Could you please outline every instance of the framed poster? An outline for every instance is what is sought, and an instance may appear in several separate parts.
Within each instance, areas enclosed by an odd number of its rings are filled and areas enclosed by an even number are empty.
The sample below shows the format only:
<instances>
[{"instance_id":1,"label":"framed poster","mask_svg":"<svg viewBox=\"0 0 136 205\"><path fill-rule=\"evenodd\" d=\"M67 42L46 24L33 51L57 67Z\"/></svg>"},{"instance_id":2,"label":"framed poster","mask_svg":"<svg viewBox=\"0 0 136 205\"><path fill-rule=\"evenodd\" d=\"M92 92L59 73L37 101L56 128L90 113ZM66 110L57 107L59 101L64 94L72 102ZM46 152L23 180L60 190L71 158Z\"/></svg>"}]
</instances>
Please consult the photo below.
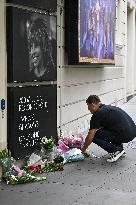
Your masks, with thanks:
<instances>
[{"instance_id":1,"label":"framed poster","mask_svg":"<svg viewBox=\"0 0 136 205\"><path fill-rule=\"evenodd\" d=\"M57 10L57 0L6 0L7 3L11 3L19 5L21 5L29 7L41 9L45 10L49 10L51 12L56 12Z\"/></svg>"},{"instance_id":2,"label":"framed poster","mask_svg":"<svg viewBox=\"0 0 136 205\"><path fill-rule=\"evenodd\" d=\"M95 65L93 64L100 65L107 64L111 65L115 64L114 54L115 36L115 12L116 4L115 0L75 0L73 5L73 0L69 0L65 2L66 14L65 18L66 20L66 47L68 54L68 60L69 64L84 64ZM73 47L76 49L71 49Z\"/></svg>"},{"instance_id":3,"label":"framed poster","mask_svg":"<svg viewBox=\"0 0 136 205\"><path fill-rule=\"evenodd\" d=\"M18 8L12 7L7 7L7 56L8 66L7 68L8 82L23 82L40 81L57 80L56 58L57 60L56 25L56 16L34 12Z\"/></svg>"},{"instance_id":4,"label":"framed poster","mask_svg":"<svg viewBox=\"0 0 136 205\"><path fill-rule=\"evenodd\" d=\"M52 136L55 138L57 137L57 86L40 86L24 87L20 87L8 88L8 147L11 151L13 157L17 159L18 158L22 158L29 155L36 150L40 148L40 144L41 138L45 136L49 137Z\"/></svg>"}]
</instances>

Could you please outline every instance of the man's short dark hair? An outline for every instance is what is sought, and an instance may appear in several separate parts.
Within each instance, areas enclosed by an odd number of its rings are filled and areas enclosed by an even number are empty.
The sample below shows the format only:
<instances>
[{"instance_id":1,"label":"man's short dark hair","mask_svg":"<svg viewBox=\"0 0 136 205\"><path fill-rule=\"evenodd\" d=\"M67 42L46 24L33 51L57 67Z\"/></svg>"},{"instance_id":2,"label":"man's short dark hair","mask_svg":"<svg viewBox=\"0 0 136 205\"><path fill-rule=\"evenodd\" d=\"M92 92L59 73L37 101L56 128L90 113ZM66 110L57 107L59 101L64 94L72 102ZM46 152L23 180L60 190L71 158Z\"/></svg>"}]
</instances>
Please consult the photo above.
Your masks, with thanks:
<instances>
[{"instance_id":1,"label":"man's short dark hair","mask_svg":"<svg viewBox=\"0 0 136 205\"><path fill-rule=\"evenodd\" d=\"M86 103L89 104L93 103L97 103L101 102L100 99L97 95L91 95L87 98Z\"/></svg>"}]
</instances>

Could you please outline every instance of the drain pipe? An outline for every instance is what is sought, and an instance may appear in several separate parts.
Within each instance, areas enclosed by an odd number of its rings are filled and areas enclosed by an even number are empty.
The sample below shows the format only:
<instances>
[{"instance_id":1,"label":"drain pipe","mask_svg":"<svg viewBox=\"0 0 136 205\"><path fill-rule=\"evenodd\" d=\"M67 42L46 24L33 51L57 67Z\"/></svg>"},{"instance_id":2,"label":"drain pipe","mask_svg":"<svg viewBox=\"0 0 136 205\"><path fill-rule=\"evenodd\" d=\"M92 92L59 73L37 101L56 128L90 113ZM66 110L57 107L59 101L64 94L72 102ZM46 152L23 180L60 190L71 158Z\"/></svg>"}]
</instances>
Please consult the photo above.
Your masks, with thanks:
<instances>
[{"instance_id":1,"label":"drain pipe","mask_svg":"<svg viewBox=\"0 0 136 205\"><path fill-rule=\"evenodd\" d=\"M60 92L59 99L60 97L59 101L59 105L60 113L59 111L60 117L60 123L59 127L60 131L60 137L62 134L62 51L63 53L62 46L62 26L63 10L63 1L61 0L60 5L58 5L59 7L59 15L60 31L58 33L60 37L60 45L58 45L59 55L58 54L59 58L59 62L58 66L59 70L59 86Z\"/></svg>"},{"instance_id":2,"label":"drain pipe","mask_svg":"<svg viewBox=\"0 0 136 205\"><path fill-rule=\"evenodd\" d=\"M127 54L128 56L127 49L127 0L125 3L125 13L126 11L125 20L125 37L124 52L125 56L124 60L125 58L124 62L125 60L124 65L124 101L127 102L127 85L126 87L127 81Z\"/></svg>"}]
</instances>

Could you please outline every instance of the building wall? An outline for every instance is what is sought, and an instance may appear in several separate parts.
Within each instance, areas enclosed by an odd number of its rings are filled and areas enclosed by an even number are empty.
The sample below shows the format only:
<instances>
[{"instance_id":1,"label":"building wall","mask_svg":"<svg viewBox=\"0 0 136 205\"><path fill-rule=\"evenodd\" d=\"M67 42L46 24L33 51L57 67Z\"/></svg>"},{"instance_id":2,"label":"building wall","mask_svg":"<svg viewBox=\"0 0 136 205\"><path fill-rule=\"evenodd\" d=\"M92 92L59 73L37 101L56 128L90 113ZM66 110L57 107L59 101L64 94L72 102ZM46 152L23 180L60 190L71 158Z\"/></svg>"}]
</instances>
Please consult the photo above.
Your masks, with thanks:
<instances>
[{"instance_id":1,"label":"building wall","mask_svg":"<svg viewBox=\"0 0 136 205\"><path fill-rule=\"evenodd\" d=\"M135 15L135 53L134 56L136 56L136 15ZM134 76L136 77L136 57L134 57ZM136 80L134 79L134 92L136 93ZM135 13L136 14L136 13Z\"/></svg>"},{"instance_id":2,"label":"building wall","mask_svg":"<svg viewBox=\"0 0 136 205\"><path fill-rule=\"evenodd\" d=\"M127 5L127 39L128 48L127 57L127 90L126 88L127 95L133 94L132 95L136 93L136 79L135 81L136 73L136 0L128 0Z\"/></svg>"},{"instance_id":3,"label":"building wall","mask_svg":"<svg viewBox=\"0 0 136 205\"><path fill-rule=\"evenodd\" d=\"M131 3L135 1L130 1L129 5L128 3L127 14L127 64L126 83L126 92L128 96L131 95L133 95L135 88L134 90L135 84L135 55L136 57L135 49L136 45L135 38L135 8L135 4Z\"/></svg>"},{"instance_id":4,"label":"building wall","mask_svg":"<svg viewBox=\"0 0 136 205\"><path fill-rule=\"evenodd\" d=\"M1 26L0 33L0 103L2 98L6 100L6 48L5 44L6 40L5 25L5 13L4 0L1 0L0 3L0 28ZM6 113L6 108L2 113L1 106L0 108L0 149L6 147L7 141L7 125L6 120L7 122ZM1 105L1 102L0 104Z\"/></svg>"},{"instance_id":5,"label":"building wall","mask_svg":"<svg viewBox=\"0 0 136 205\"><path fill-rule=\"evenodd\" d=\"M116 37L115 61L115 66L111 67L106 66L102 68L92 68L88 66L71 66L67 64L67 55L65 51L65 36L64 13L64 1L58 1L58 71L59 69L58 76L58 117L58 127L63 131L70 132L68 131L76 132L79 130L83 130L89 126L89 121L91 116L87 109L86 103L85 102L87 97L91 94L95 94L100 96L102 102L109 104L119 105L125 102L126 98L126 54L127 50L126 48L127 44L126 39L126 28L127 2L122 0L118 0L116 4L116 24L115 33Z\"/></svg>"}]
</instances>

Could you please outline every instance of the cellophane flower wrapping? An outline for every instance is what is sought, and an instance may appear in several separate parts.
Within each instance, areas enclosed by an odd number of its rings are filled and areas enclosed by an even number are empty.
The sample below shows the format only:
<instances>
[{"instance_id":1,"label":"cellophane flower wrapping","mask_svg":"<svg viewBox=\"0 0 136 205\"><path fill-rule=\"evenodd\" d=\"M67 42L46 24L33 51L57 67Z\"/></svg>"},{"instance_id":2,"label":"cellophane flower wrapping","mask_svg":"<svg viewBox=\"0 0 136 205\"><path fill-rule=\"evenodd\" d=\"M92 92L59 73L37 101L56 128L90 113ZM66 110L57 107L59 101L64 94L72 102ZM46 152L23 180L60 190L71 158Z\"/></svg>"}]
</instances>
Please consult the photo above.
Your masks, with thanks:
<instances>
[{"instance_id":1,"label":"cellophane flower wrapping","mask_svg":"<svg viewBox=\"0 0 136 205\"><path fill-rule=\"evenodd\" d=\"M82 134L79 133L74 135L68 136L64 136L63 139L63 143L69 147L71 149L72 148L76 148L81 149L83 142L83 138Z\"/></svg>"},{"instance_id":2,"label":"cellophane flower wrapping","mask_svg":"<svg viewBox=\"0 0 136 205\"><path fill-rule=\"evenodd\" d=\"M9 158L1 158L0 161L0 165L2 168L3 175L4 177L5 173L9 171L11 167L14 162L14 159L11 157L7 157Z\"/></svg>"},{"instance_id":3,"label":"cellophane flower wrapping","mask_svg":"<svg viewBox=\"0 0 136 205\"><path fill-rule=\"evenodd\" d=\"M46 138L48 137L43 137L41 141L41 149L42 155L45 160L46 158L48 162L49 160L49 162L53 160L54 150L55 147L54 140L52 137L48 139Z\"/></svg>"},{"instance_id":4,"label":"cellophane flower wrapping","mask_svg":"<svg viewBox=\"0 0 136 205\"><path fill-rule=\"evenodd\" d=\"M36 153L32 153L29 158L27 162L28 167L29 166L34 165L38 165L42 163L42 157L39 152L38 154Z\"/></svg>"},{"instance_id":5,"label":"cellophane flower wrapping","mask_svg":"<svg viewBox=\"0 0 136 205\"><path fill-rule=\"evenodd\" d=\"M59 139L57 148L58 152L60 152L62 154L70 150L70 149L61 139L60 141Z\"/></svg>"},{"instance_id":6,"label":"cellophane flower wrapping","mask_svg":"<svg viewBox=\"0 0 136 205\"><path fill-rule=\"evenodd\" d=\"M64 165L66 163L80 161L84 160L84 155L82 154L80 149L74 148L72 149L71 149L65 153L63 154L64 160Z\"/></svg>"},{"instance_id":7,"label":"cellophane flower wrapping","mask_svg":"<svg viewBox=\"0 0 136 205\"><path fill-rule=\"evenodd\" d=\"M0 165L2 173L2 178L3 176L6 172L10 170L10 168L12 165L14 161L15 160L11 157L11 153L6 149L2 149L4 150L0 150Z\"/></svg>"}]
</instances>

